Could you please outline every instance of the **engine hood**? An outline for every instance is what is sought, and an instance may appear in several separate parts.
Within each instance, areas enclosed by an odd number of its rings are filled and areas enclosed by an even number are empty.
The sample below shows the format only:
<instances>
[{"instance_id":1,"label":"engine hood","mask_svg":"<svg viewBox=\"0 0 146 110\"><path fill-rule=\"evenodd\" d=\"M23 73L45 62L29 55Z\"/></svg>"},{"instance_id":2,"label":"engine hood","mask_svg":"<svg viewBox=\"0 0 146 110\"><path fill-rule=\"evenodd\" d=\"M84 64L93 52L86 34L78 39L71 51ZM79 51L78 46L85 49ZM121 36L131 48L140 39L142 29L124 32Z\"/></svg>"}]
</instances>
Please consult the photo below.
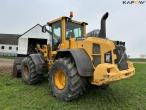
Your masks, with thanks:
<instances>
[{"instance_id":1,"label":"engine hood","mask_svg":"<svg viewBox=\"0 0 146 110\"><path fill-rule=\"evenodd\" d=\"M88 37L83 40L78 40L77 47L80 48L80 47L85 49L90 57L92 61L93 59L93 57L97 55L102 57L99 58L101 59L101 63L104 63L104 54L108 52L111 52L112 54L112 60L114 61L112 61L113 63L116 58L116 56L113 52L113 51L115 48L115 46L114 41L107 39L100 38L96 37ZM94 51L94 46L98 46L97 47L99 50L100 51L96 53L92 52Z\"/></svg>"}]
</instances>

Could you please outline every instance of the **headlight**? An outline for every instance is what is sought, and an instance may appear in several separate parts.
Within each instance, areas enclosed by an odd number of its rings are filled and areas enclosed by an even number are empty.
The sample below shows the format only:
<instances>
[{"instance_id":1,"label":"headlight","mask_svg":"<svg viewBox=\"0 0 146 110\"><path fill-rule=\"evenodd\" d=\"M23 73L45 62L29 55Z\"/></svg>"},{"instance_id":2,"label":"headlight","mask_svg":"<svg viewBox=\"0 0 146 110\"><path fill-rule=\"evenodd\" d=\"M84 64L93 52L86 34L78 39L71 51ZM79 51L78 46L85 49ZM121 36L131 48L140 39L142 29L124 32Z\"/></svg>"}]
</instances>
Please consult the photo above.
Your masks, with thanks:
<instances>
[{"instance_id":1,"label":"headlight","mask_svg":"<svg viewBox=\"0 0 146 110\"><path fill-rule=\"evenodd\" d=\"M111 51L106 53L105 52L104 60L105 58L105 63L112 63L112 55Z\"/></svg>"}]
</instances>

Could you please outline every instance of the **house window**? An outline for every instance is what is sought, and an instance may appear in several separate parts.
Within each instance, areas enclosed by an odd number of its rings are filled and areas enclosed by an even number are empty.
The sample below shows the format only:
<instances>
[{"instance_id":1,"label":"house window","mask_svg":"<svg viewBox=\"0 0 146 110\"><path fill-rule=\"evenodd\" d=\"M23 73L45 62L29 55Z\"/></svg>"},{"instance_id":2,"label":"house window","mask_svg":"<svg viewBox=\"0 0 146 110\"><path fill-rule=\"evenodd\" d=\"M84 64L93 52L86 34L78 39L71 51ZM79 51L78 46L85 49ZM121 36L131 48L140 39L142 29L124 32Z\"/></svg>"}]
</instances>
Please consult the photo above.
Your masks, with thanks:
<instances>
[{"instance_id":1,"label":"house window","mask_svg":"<svg viewBox=\"0 0 146 110\"><path fill-rule=\"evenodd\" d=\"M1 45L1 49L4 49L6 47L2 46Z\"/></svg>"},{"instance_id":2,"label":"house window","mask_svg":"<svg viewBox=\"0 0 146 110\"><path fill-rule=\"evenodd\" d=\"M18 47L16 47L16 50L18 50Z\"/></svg>"},{"instance_id":3,"label":"house window","mask_svg":"<svg viewBox=\"0 0 146 110\"><path fill-rule=\"evenodd\" d=\"M13 47L9 46L9 50L12 50L12 48Z\"/></svg>"}]
</instances>

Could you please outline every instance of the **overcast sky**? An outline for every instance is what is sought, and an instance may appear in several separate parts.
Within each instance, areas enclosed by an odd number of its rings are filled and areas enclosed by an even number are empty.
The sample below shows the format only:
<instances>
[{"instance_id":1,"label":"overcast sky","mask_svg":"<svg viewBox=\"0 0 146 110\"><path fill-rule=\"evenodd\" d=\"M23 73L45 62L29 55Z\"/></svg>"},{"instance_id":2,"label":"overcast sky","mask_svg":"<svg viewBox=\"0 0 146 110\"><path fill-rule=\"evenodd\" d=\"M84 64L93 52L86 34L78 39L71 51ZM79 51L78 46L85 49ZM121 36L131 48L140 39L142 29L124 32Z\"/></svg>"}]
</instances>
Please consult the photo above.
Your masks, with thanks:
<instances>
[{"instance_id":1,"label":"overcast sky","mask_svg":"<svg viewBox=\"0 0 146 110\"><path fill-rule=\"evenodd\" d=\"M105 12L109 12L109 17L107 20L107 36L109 39L126 41L127 53L128 54L133 57L139 57L140 54L146 54L146 3L139 5L141 4L122 4L122 0L0 0L0 33L21 34L23 33L38 23L42 25L47 23L46 22L64 15L69 17L69 12L72 11L74 12L74 19L76 20L88 22L88 27L87 32L97 28L100 28L100 20L102 16Z\"/></svg>"}]
</instances>

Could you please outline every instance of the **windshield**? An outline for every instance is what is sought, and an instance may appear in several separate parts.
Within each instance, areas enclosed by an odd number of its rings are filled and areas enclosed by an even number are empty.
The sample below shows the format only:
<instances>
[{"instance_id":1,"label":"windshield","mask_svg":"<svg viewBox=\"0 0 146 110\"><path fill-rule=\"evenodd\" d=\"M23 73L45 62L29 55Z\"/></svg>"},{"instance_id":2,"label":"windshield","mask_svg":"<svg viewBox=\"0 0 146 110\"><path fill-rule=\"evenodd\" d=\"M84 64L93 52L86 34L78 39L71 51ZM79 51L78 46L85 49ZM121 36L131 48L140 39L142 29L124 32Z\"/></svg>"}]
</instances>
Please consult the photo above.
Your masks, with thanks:
<instances>
[{"instance_id":1,"label":"windshield","mask_svg":"<svg viewBox=\"0 0 146 110\"><path fill-rule=\"evenodd\" d=\"M82 26L79 24L71 22L67 22L66 25L66 39L68 39L72 37L73 38L82 38L83 36L83 26Z\"/></svg>"}]
</instances>

